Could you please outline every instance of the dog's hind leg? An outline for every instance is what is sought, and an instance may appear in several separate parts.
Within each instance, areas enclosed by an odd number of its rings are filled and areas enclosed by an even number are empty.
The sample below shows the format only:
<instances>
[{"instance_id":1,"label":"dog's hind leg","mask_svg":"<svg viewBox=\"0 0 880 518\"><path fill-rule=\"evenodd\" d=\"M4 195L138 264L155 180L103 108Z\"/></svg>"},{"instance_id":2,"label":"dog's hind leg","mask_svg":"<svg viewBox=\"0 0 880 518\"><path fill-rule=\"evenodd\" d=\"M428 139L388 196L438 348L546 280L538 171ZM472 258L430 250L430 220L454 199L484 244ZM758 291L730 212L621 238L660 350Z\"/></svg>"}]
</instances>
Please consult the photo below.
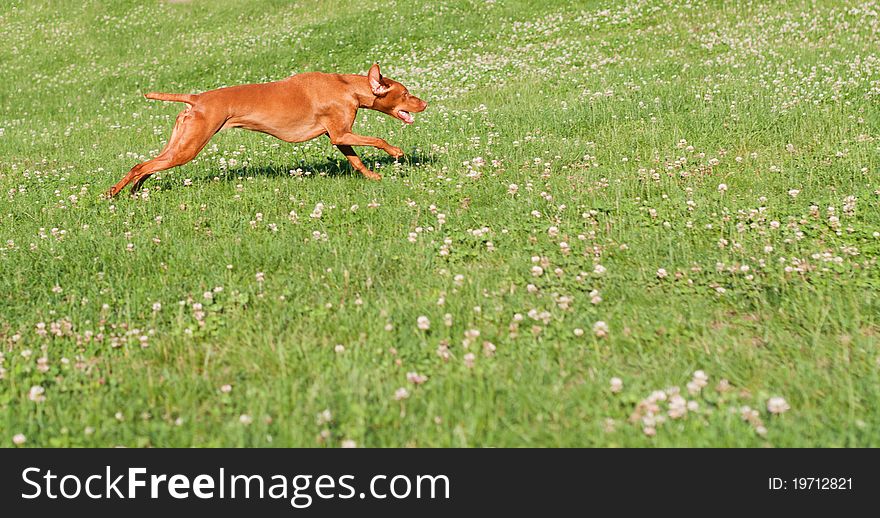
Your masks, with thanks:
<instances>
[{"instance_id":1,"label":"dog's hind leg","mask_svg":"<svg viewBox=\"0 0 880 518\"><path fill-rule=\"evenodd\" d=\"M156 157L135 166L115 185L108 192L109 197L115 196L130 183L134 183L132 193L136 192L147 178L154 173L184 164L192 160L204 147L210 139L223 126L223 118L212 117L201 111L189 108L179 114L170 138L162 152Z\"/></svg>"}]
</instances>

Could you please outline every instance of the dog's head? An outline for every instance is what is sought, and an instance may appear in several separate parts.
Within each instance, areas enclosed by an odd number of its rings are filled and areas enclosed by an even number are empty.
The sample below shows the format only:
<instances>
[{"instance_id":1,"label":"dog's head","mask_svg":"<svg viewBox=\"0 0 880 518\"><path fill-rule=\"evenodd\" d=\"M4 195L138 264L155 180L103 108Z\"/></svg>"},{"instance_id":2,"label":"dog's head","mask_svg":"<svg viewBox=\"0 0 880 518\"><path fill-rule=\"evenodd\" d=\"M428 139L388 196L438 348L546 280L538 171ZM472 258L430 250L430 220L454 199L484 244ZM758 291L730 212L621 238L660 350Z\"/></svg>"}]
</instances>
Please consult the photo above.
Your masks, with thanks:
<instances>
[{"instance_id":1,"label":"dog's head","mask_svg":"<svg viewBox=\"0 0 880 518\"><path fill-rule=\"evenodd\" d=\"M376 98L371 108L397 118L408 124L412 124L415 120L412 114L424 111L427 106L426 102L409 93L408 89L399 82L383 77L380 72L378 64L374 64L370 69L367 77L372 91Z\"/></svg>"}]
</instances>

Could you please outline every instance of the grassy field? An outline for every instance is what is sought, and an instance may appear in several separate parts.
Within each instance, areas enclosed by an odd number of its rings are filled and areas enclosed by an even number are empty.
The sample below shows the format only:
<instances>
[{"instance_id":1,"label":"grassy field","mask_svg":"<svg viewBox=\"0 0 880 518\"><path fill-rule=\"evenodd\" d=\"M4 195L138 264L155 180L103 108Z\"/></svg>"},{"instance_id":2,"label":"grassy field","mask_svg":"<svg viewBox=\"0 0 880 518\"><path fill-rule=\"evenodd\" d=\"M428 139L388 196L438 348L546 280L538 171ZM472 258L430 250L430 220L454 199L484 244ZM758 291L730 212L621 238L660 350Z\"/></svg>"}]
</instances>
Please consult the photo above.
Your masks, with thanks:
<instances>
[{"instance_id":1,"label":"grassy field","mask_svg":"<svg viewBox=\"0 0 880 518\"><path fill-rule=\"evenodd\" d=\"M875 2L769 2L321 1L5 1L0 14L0 341L0 446L50 446L880 446L880 175L880 6ZM361 111L356 131L385 138L409 153L398 164L375 149L359 148L364 161L386 176L379 184L359 177L324 137L294 146L261 134L232 130L219 134L195 161L151 178L138 198L103 199L100 193L163 146L181 105L144 100L144 91L194 92L314 70L364 74L373 61L431 105L409 128L377 112Z\"/></svg>"}]
</instances>

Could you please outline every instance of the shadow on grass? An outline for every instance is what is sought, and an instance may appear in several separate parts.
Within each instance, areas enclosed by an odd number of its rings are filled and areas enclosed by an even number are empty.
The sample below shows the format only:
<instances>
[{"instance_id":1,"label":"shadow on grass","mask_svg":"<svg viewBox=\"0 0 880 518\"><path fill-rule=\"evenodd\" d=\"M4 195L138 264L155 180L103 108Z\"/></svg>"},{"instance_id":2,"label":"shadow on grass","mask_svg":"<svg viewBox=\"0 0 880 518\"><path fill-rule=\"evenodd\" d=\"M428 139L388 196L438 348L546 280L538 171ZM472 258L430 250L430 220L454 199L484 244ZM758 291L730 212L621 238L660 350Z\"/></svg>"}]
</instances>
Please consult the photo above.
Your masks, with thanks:
<instances>
[{"instance_id":1,"label":"shadow on grass","mask_svg":"<svg viewBox=\"0 0 880 518\"><path fill-rule=\"evenodd\" d=\"M283 164L253 164L246 167L239 167L215 174L196 176L192 177L192 184L212 183L216 181L225 182L238 182L243 178L272 178L296 176L306 179L321 177L334 177L361 176L350 165L345 157L340 154L338 158L325 156L323 162L319 159L302 160L298 163ZM406 155L397 161L404 167L397 170L395 175L404 177L408 176L410 168L431 164L436 160L432 155L416 153ZM387 175L394 166L395 160L387 155L383 154L376 157L362 158L366 166ZM164 191L172 190L180 186L181 178L179 173L172 177L168 177L153 181Z\"/></svg>"}]
</instances>

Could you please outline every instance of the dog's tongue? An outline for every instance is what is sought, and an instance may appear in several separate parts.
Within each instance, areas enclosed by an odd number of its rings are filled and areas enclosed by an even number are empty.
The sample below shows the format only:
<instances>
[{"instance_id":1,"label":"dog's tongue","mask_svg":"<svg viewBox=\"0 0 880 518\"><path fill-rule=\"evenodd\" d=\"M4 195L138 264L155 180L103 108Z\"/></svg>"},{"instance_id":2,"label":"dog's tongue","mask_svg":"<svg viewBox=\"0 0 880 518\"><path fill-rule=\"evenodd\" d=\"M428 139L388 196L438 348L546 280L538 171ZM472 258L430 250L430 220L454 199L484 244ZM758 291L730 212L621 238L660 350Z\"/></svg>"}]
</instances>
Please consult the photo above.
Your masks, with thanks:
<instances>
[{"instance_id":1,"label":"dog's tongue","mask_svg":"<svg viewBox=\"0 0 880 518\"><path fill-rule=\"evenodd\" d=\"M412 124L414 122L414 118L410 113L406 111L401 110L397 113L399 113L404 122L408 124Z\"/></svg>"}]
</instances>

